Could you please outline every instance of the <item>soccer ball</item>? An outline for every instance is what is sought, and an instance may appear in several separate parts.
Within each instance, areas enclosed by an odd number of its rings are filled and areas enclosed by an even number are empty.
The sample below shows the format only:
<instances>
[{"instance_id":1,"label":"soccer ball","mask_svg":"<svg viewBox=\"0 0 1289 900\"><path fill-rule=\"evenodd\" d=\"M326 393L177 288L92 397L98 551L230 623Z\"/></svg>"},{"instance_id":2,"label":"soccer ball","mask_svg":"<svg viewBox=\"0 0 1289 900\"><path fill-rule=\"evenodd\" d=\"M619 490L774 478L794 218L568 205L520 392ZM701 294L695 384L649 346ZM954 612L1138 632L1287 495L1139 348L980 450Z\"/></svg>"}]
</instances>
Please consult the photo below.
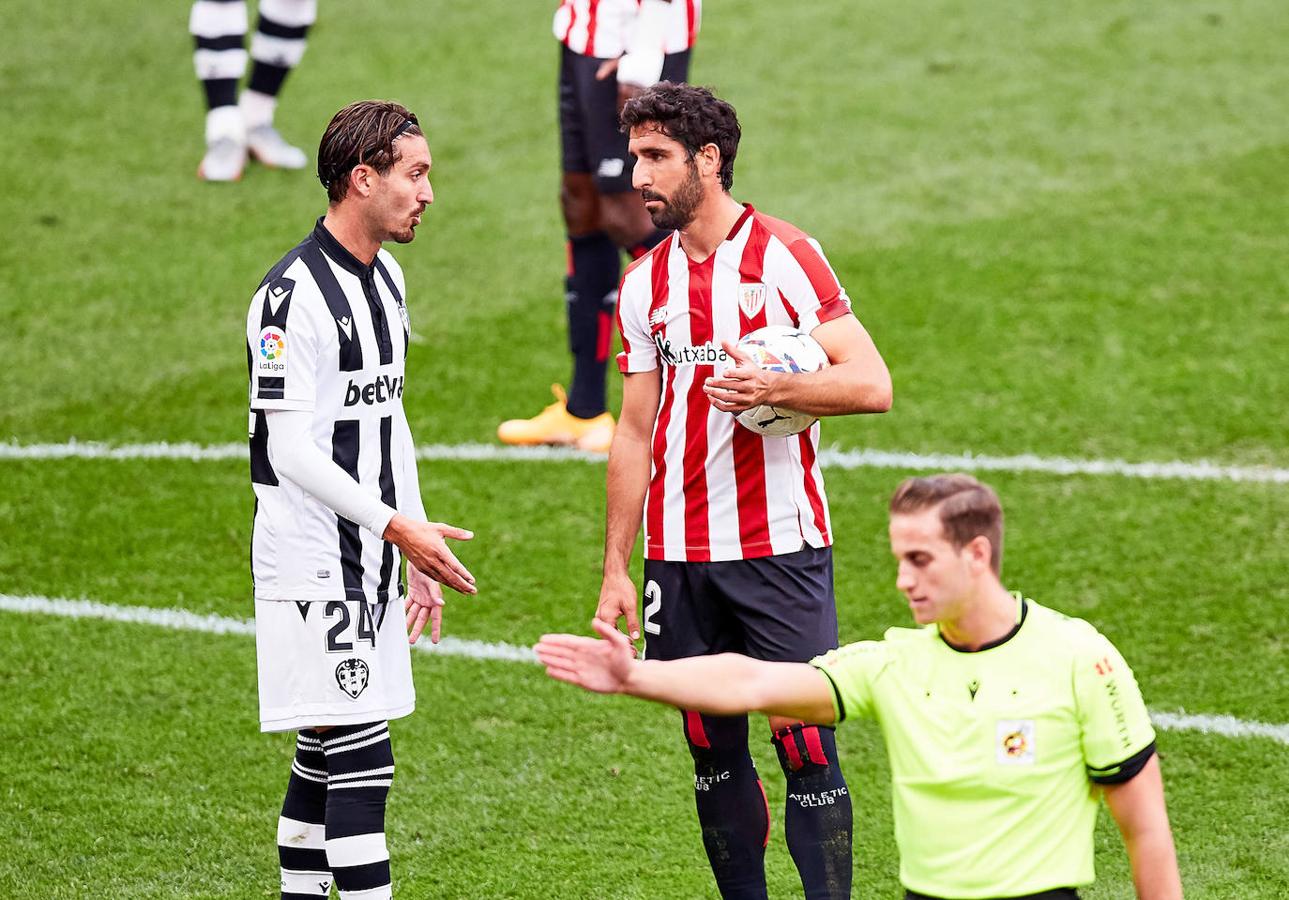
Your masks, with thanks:
<instances>
[{"instance_id":1,"label":"soccer ball","mask_svg":"<svg viewBox=\"0 0 1289 900\"><path fill-rule=\"evenodd\" d=\"M804 373L817 371L829 365L829 360L822 346L807 333L792 327L775 325L761 328L742 337L737 346L749 355L763 370L788 373ZM739 413L736 418L740 424L758 434L771 437L789 436L806 430L818 420L812 415L769 405L762 405Z\"/></svg>"}]
</instances>

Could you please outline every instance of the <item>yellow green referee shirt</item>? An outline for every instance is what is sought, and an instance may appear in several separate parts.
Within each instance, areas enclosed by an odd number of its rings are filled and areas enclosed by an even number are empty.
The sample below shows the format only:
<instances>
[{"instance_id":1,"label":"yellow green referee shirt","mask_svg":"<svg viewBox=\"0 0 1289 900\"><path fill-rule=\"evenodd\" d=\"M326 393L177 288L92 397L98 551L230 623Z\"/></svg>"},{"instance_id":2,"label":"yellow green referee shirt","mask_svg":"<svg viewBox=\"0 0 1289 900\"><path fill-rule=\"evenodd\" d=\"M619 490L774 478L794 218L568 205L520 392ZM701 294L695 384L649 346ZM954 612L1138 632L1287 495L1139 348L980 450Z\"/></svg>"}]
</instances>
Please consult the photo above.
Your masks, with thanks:
<instances>
[{"instance_id":1,"label":"yellow green referee shirt","mask_svg":"<svg viewBox=\"0 0 1289 900\"><path fill-rule=\"evenodd\" d=\"M1016 595L1018 625L1005 637L972 653L956 649L943 640L936 626L888 629L883 640L849 644L811 661L831 682L839 722L848 717L873 718L882 730L892 770L895 836L901 859L900 879L907 890L943 898L1007 897L1093 882L1093 831L1098 805L1095 783L1123 782L1137 773L1154 752L1154 732L1132 672L1112 644L1087 622L1057 613Z\"/></svg>"}]
</instances>

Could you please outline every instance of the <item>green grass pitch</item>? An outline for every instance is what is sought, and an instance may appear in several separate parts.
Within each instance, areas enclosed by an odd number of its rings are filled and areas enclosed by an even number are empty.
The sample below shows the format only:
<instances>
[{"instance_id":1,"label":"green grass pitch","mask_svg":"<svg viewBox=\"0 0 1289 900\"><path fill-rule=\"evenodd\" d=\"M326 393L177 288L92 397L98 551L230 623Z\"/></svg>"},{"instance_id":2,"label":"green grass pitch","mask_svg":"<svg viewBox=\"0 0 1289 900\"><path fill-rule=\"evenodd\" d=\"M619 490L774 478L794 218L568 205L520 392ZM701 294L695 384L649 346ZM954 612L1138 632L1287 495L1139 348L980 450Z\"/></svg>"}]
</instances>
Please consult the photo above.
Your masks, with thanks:
<instances>
[{"instance_id":1,"label":"green grass pitch","mask_svg":"<svg viewBox=\"0 0 1289 900\"><path fill-rule=\"evenodd\" d=\"M1278 0L1047 4L931 0L927 4L709 2L693 74L736 104L744 127L734 195L804 227L821 241L894 373L897 404L888 416L825 423L824 443L844 448L1289 466L1289 239L1283 200L1289 193L1289 23ZM0 442L243 441L245 303L265 269L310 228L324 195L311 176L251 169L237 186L196 182L202 121L183 4L47 2L14 16L0 65L0 317L6 376ZM239 898L276 896L275 821L291 750L289 738L257 733L251 639L0 612L1 898ZM551 2L323 4L305 59L286 86L278 125L311 150L331 112L360 96L395 97L419 113L430 134L437 199L415 244L395 250L406 271L415 332L405 403L420 443L490 442L497 421L544 406L549 382L566 379ZM399 768L388 827L400 898L712 898L694 812L677 713L627 700L583 696L522 663L415 656L420 709L392 727ZM1284 629L1289 618L1289 485L991 474L1009 512L1006 581L1039 601L1095 622L1133 663L1151 709L1289 723ZM0 460L0 594L80 598L246 618L251 612L245 563L252 503L243 462ZM450 599L447 634L525 645L547 630L585 630L597 596L603 467L581 463L428 462L420 470L428 509L478 535L460 554L479 578L479 597ZM1159 743L1188 898L1289 897L1289 765L1283 742L1161 730ZM884 538L884 502L901 471L830 471L843 641L907 622ZM884 754L874 729L853 723L839 737L856 805L856 896L898 896ZM782 836L783 781L767 740L753 749L777 812L767 861L772 897L800 896ZM1131 896L1126 861L1112 823L1102 815L1093 900Z\"/></svg>"}]
</instances>

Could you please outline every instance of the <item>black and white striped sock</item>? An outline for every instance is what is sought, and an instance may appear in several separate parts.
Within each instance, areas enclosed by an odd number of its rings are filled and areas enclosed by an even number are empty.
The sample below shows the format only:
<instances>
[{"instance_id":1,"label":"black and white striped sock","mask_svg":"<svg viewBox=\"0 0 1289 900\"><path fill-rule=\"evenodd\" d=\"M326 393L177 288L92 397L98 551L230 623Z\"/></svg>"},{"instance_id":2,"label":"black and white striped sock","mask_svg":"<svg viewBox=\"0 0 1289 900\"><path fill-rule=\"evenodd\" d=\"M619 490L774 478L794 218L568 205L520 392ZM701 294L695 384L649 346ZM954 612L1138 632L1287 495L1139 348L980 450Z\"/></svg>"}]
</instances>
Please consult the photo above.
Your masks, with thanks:
<instances>
[{"instance_id":1,"label":"black and white striped sock","mask_svg":"<svg viewBox=\"0 0 1289 900\"><path fill-rule=\"evenodd\" d=\"M389 857L384 830L386 802L394 774L394 762L387 721L362 725L334 727L320 734L326 758L328 778L326 805L326 856L342 900L389 900L392 895Z\"/></svg>"},{"instance_id":2,"label":"black and white striped sock","mask_svg":"<svg viewBox=\"0 0 1289 900\"><path fill-rule=\"evenodd\" d=\"M304 728L297 736L296 752L277 831L278 852L281 870L281 900L302 900L329 896L332 880L325 849L325 820L328 775L326 759L318 733Z\"/></svg>"},{"instance_id":3,"label":"black and white striped sock","mask_svg":"<svg viewBox=\"0 0 1289 900\"><path fill-rule=\"evenodd\" d=\"M307 34L316 17L316 0L260 0L257 28L250 42L251 74L240 103L248 129L272 122L277 97L288 74L301 61L307 45Z\"/></svg>"},{"instance_id":4,"label":"black and white striped sock","mask_svg":"<svg viewBox=\"0 0 1289 900\"><path fill-rule=\"evenodd\" d=\"M197 76L201 80L206 96L208 110L236 106L239 81L246 71L248 56L245 46L245 36L249 25L245 0L195 0L191 9L189 27L195 43L194 66Z\"/></svg>"}]
</instances>

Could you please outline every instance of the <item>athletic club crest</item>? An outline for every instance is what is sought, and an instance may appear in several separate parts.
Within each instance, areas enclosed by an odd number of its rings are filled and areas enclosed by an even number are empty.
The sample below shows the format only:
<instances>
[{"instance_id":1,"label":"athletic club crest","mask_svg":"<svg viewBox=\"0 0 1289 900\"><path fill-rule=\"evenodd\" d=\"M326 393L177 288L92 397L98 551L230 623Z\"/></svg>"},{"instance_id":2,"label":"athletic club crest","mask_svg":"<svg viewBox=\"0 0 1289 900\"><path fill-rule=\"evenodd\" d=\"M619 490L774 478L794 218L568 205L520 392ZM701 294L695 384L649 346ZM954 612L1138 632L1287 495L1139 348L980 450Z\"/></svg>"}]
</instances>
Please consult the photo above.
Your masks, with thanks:
<instances>
[{"instance_id":1,"label":"athletic club crest","mask_svg":"<svg viewBox=\"0 0 1289 900\"><path fill-rule=\"evenodd\" d=\"M353 699L357 699L367 686L369 679L369 668L366 662L357 658L350 658L339 663L335 671L335 675L338 686Z\"/></svg>"},{"instance_id":2,"label":"athletic club crest","mask_svg":"<svg viewBox=\"0 0 1289 900\"><path fill-rule=\"evenodd\" d=\"M739 284L739 306L744 315L750 319L756 317L764 307L766 298L766 285L762 283L754 283L750 284Z\"/></svg>"}]
</instances>

